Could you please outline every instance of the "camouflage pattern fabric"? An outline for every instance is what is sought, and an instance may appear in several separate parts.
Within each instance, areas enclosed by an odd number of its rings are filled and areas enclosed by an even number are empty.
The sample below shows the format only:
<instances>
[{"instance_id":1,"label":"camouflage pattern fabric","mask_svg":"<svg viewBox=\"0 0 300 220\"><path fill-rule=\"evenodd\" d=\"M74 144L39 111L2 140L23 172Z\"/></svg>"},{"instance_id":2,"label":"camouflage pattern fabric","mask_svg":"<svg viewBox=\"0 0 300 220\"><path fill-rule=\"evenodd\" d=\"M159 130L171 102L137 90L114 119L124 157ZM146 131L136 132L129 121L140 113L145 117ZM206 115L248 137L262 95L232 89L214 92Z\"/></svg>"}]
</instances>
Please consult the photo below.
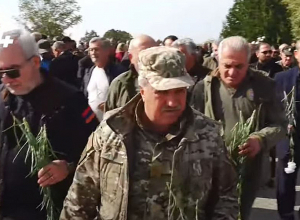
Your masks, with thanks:
<instances>
[{"instance_id":1,"label":"camouflage pattern fabric","mask_svg":"<svg viewBox=\"0 0 300 220\"><path fill-rule=\"evenodd\" d=\"M172 138L160 144L155 140L148 141L147 133L141 129L137 133L138 126L135 117L135 111L137 104L141 100L141 96L136 96L123 108L107 112L100 126L90 138L76 171L73 183L66 198L60 220L67 220L100 219L107 220L112 219L116 220L135 219L177 219L196 220L236 220L238 212L236 185L236 174L231 163L227 157L223 142L219 134L219 124L188 107L185 112L186 122L181 135L167 136ZM145 169L136 165L141 161ZM164 187L168 181L168 191ZM152 161L157 152L159 156ZM169 209L170 216L165 217ZM169 167L171 158L173 166ZM173 173L169 174L171 168Z\"/></svg>"}]
</instances>

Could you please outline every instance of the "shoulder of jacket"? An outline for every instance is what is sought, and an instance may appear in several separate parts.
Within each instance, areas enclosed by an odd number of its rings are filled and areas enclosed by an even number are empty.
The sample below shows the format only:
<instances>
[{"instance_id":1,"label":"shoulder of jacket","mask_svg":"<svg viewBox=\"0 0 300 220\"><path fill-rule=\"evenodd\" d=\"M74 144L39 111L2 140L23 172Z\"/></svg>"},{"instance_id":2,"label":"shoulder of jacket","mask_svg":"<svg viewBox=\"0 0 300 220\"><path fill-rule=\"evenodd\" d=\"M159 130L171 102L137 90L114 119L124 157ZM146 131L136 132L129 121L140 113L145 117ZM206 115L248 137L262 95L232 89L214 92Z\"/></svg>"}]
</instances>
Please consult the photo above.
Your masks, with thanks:
<instances>
[{"instance_id":1,"label":"shoulder of jacket","mask_svg":"<svg viewBox=\"0 0 300 220\"><path fill-rule=\"evenodd\" d=\"M216 138L219 134L220 136L221 123L214 120L208 117L202 113L194 109L191 110L193 110L194 118L194 126L196 130L196 132L201 132L202 134L202 131L211 132L216 134Z\"/></svg>"}]
</instances>

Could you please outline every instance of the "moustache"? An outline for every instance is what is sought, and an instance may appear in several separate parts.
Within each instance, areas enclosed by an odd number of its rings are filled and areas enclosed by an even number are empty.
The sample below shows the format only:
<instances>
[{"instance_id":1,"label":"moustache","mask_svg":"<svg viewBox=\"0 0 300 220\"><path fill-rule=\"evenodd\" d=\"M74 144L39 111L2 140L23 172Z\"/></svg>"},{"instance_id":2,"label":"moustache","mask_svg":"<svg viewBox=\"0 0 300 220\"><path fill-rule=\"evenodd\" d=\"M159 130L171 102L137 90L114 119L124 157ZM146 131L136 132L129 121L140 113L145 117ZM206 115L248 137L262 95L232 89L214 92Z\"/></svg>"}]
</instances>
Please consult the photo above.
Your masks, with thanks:
<instances>
[{"instance_id":1,"label":"moustache","mask_svg":"<svg viewBox=\"0 0 300 220\"><path fill-rule=\"evenodd\" d=\"M173 108L168 107L164 107L162 110L162 112L173 112L180 111L181 110L181 106L176 106L178 107L171 107Z\"/></svg>"}]
</instances>

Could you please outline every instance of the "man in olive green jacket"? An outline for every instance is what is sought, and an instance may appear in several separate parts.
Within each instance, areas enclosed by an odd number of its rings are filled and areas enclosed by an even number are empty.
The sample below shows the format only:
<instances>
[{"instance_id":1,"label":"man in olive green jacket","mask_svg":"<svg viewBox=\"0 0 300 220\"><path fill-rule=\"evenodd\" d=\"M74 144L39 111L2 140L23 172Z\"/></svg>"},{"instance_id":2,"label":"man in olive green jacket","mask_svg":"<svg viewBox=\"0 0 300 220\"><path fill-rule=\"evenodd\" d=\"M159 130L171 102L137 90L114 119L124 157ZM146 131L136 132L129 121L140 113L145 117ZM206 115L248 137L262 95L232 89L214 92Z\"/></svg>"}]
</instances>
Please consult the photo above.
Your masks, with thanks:
<instances>
[{"instance_id":1,"label":"man in olive green jacket","mask_svg":"<svg viewBox=\"0 0 300 220\"><path fill-rule=\"evenodd\" d=\"M243 178L243 184L241 200L241 212L242 220L248 220L250 217L251 208L255 198L256 193L260 185L262 165L262 159L276 143L277 143L286 136L286 123L284 109L280 102L276 97L275 81L263 75L262 72L248 68L248 61L250 57L250 52L248 44L246 40L240 37L231 37L222 41L219 48L219 56L220 66L209 76L195 86L191 104L194 108L202 112L207 116L218 121L221 121L223 125L223 134L225 139L228 137L233 127L239 121L240 111L246 121L251 116L254 110L258 111L256 130L250 136L247 142L240 147L240 154L247 156L245 172Z\"/></svg>"}]
</instances>

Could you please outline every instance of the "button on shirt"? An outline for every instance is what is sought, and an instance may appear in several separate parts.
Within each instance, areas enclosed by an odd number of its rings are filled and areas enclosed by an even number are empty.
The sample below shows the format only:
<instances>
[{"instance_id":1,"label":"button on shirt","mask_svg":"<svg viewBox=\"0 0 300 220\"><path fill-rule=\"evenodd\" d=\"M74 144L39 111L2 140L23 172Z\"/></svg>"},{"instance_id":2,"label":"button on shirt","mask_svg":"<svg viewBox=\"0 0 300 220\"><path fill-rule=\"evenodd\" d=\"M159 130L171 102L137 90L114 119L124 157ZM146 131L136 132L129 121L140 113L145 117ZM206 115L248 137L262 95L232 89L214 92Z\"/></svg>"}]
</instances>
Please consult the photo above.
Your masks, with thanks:
<instances>
[{"instance_id":1,"label":"button on shirt","mask_svg":"<svg viewBox=\"0 0 300 220\"><path fill-rule=\"evenodd\" d=\"M103 68L95 67L92 73L92 75L89 83L87 87L89 104L91 108L96 115L99 120L101 121L103 117L103 111L99 109L99 105L106 102L108 93L109 83L105 72Z\"/></svg>"}]
</instances>

